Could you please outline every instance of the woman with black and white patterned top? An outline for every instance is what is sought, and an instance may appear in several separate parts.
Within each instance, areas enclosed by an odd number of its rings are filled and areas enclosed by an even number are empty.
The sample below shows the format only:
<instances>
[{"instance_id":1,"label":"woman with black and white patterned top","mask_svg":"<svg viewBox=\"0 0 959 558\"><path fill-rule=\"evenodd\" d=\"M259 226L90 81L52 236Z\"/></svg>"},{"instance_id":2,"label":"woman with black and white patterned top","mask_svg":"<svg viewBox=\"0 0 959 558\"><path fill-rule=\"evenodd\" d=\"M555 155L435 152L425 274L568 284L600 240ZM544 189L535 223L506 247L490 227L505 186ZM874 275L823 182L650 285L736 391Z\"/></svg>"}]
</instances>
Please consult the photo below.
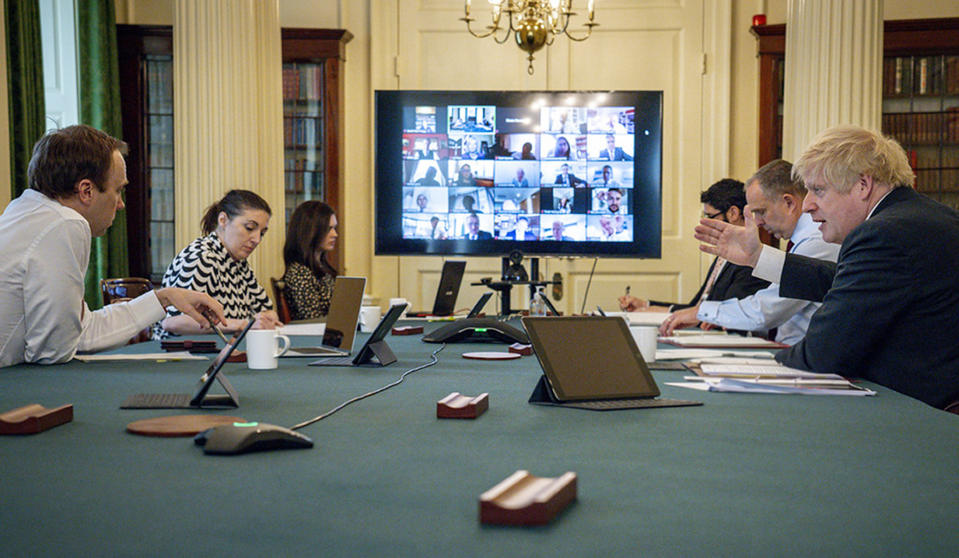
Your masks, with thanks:
<instances>
[{"instance_id":1,"label":"woman with black and white patterned top","mask_svg":"<svg viewBox=\"0 0 959 558\"><path fill-rule=\"evenodd\" d=\"M281 324L264 289L259 285L247 261L266 233L272 212L267 202L255 193L244 190L232 190L207 209L201 223L204 236L193 241L174 258L163 277L162 286L174 286L207 293L222 304L227 321L220 326L223 331L234 332L241 330L250 316L256 315L257 321L253 328L273 329ZM154 338L163 338L172 335L211 333L210 329L201 327L196 321L173 308L168 308L167 317L154 327Z\"/></svg>"},{"instance_id":2,"label":"woman with black and white patterned top","mask_svg":"<svg viewBox=\"0 0 959 558\"><path fill-rule=\"evenodd\" d=\"M284 249L284 260L287 267L283 277L284 285L284 295L290 307L291 318L295 320L320 318L327 315L332 297L335 280L337 273L327 260L326 254L334 248L338 235L336 228L338 224L334 210L328 205L319 201L306 201L297 206L290 218Z\"/></svg>"}]
</instances>

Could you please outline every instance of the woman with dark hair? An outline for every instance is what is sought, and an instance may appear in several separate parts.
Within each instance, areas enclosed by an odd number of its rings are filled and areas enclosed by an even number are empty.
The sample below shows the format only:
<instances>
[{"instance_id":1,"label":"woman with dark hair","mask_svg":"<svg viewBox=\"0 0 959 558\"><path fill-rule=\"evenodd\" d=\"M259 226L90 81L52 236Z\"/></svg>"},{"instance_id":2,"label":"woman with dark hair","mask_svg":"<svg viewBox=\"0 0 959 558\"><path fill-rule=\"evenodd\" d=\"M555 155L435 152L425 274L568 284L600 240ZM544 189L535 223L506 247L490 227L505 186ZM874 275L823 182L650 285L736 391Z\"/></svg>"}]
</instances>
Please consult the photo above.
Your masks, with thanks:
<instances>
[{"instance_id":1,"label":"woman with dark hair","mask_svg":"<svg viewBox=\"0 0 959 558\"><path fill-rule=\"evenodd\" d=\"M327 315L332 297L335 279L337 272L328 262L326 254L334 248L338 235L336 228L338 223L334 210L328 205L319 201L306 201L297 206L290 219L283 253L286 269L283 278L285 284L283 293L289 305L292 319L296 320L321 318Z\"/></svg>"},{"instance_id":2,"label":"woman with dark hair","mask_svg":"<svg viewBox=\"0 0 959 558\"><path fill-rule=\"evenodd\" d=\"M203 235L192 242L173 259L162 279L162 287L174 286L207 293L223 305L227 321L220 326L223 331L234 332L241 330L250 316L257 316L255 328L272 329L281 324L266 292L258 283L247 261L267 231L271 214L270 206L256 193L245 190L231 190L219 201L208 207L201 221ZM153 338L160 339L173 335L210 333L211 329L201 327L194 319L169 307L167 317L154 327Z\"/></svg>"},{"instance_id":3,"label":"woman with dark hair","mask_svg":"<svg viewBox=\"0 0 959 558\"><path fill-rule=\"evenodd\" d=\"M550 156L552 158L569 160L573 159L571 148L568 140L563 136L558 136L556 141L554 150Z\"/></svg>"}]
</instances>

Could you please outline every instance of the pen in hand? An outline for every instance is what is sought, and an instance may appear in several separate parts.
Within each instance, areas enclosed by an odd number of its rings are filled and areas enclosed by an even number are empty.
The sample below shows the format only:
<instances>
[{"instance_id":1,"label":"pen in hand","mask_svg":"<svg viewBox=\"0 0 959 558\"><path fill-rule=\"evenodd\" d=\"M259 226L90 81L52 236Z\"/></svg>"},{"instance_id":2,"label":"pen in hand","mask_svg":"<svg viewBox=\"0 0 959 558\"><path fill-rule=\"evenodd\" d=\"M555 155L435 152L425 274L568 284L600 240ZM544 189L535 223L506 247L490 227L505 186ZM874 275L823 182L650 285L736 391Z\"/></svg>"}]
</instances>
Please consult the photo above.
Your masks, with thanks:
<instances>
[{"instance_id":1,"label":"pen in hand","mask_svg":"<svg viewBox=\"0 0 959 558\"><path fill-rule=\"evenodd\" d=\"M224 334L216 324L215 321L215 316L209 311L204 312L204 317L206 317L210 323L210 325L213 330L227 345L229 341Z\"/></svg>"}]
</instances>

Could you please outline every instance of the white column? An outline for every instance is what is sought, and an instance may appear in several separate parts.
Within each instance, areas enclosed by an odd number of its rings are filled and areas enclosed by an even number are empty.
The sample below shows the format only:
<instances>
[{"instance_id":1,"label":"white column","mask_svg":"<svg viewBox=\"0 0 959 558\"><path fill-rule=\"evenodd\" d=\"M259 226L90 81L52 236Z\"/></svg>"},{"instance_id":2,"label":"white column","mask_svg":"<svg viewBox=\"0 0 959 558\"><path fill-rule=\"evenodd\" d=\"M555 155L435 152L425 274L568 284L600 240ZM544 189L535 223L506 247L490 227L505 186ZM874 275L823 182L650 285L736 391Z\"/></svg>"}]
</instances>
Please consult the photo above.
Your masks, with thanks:
<instances>
[{"instance_id":1,"label":"white column","mask_svg":"<svg viewBox=\"0 0 959 558\"><path fill-rule=\"evenodd\" d=\"M269 292L269 277L283 274L282 249L285 233L282 126L282 106L281 47L278 0L176 0L174 28L175 196L177 246L182 247L200 235L200 221L205 209L232 188L246 189L256 192L271 205L270 232L249 260L259 281Z\"/></svg>"},{"instance_id":2,"label":"white column","mask_svg":"<svg viewBox=\"0 0 959 558\"><path fill-rule=\"evenodd\" d=\"M879 131L881 124L881 102L883 11L883 0L789 0L787 12L783 139L783 158L794 162L809 142L823 129L842 124L852 124Z\"/></svg>"}]
</instances>

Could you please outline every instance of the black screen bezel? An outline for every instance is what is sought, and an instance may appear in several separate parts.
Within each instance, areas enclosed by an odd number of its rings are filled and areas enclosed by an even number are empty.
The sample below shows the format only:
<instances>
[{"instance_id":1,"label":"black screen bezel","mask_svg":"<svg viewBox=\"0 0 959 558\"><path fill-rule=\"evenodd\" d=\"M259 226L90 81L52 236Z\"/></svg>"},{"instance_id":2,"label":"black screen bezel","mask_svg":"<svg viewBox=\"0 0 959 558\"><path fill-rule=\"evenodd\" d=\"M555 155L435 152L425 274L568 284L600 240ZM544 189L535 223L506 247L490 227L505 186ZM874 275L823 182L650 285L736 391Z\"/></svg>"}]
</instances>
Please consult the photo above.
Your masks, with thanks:
<instances>
[{"instance_id":1,"label":"black screen bezel","mask_svg":"<svg viewBox=\"0 0 959 558\"><path fill-rule=\"evenodd\" d=\"M548 91L536 92L514 91L437 91L381 90L375 92L375 163L375 254L380 255L444 255L477 256L504 255L516 250L526 254L564 256L597 256L631 258L661 258L662 198L662 127L663 93L659 91ZM558 241L548 240L526 241L495 239L470 240L460 239L404 239L402 228L403 165L402 144L403 133L403 108L416 106L489 105L500 107L528 106L538 100L552 106L559 106L573 100L573 104L585 106L597 98L603 98L601 106L629 106L634 108L635 131L634 135L633 190L630 205L633 222L633 240L628 242L579 241Z\"/></svg>"}]
</instances>

